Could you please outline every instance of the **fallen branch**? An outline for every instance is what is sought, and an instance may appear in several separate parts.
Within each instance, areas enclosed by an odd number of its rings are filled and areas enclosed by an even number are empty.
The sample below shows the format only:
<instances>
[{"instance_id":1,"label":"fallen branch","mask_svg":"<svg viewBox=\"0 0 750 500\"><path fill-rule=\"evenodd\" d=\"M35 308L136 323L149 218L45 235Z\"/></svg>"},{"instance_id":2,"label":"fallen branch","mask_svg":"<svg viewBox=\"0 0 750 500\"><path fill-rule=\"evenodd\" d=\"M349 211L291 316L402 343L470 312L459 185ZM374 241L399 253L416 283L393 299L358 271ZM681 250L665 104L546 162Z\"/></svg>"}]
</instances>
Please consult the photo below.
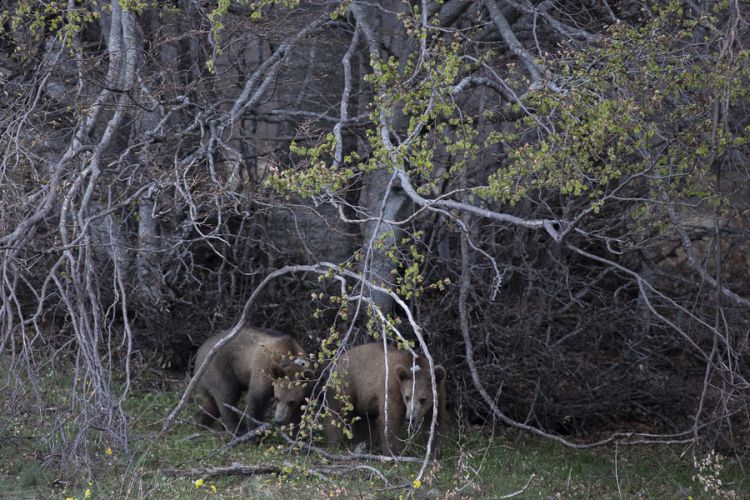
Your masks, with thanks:
<instances>
[{"instance_id":1,"label":"fallen branch","mask_svg":"<svg viewBox=\"0 0 750 500\"><path fill-rule=\"evenodd\" d=\"M333 454L320 447L308 443L304 443L284 432L277 426L270 423L260 422L251 418L255 423L260 425L258 427L232 440L227 446L231 448L238 444L246 442L256 438L272 429L290 445L315 453L330 461L339 462L348 462L361 460L366 461L373 461L383 463L408 462L421 462L423 458L407 456L392 456L363 453Z\"/></svg>"},{"instance_id":2,"label":"fallen branch","mask_svg":"<svg viewBox=\"0 0 750 500\"><path fill-rule=\"evenodd\" d=\"M329 465L299 466L285 460L282 466L271 464L247 465L235 462L229 466L209 466L201 468L181 469L171 469L165 472L173 477L184 476L198 477L203 480L223 476L245 476L250 477L260 474L275 474L290 473L296 470L305 474L312 474L327 480L327 475L336 475L341 476L350 474L356 471L364 471L377 476L387 485L390 484L380 471L368 465L358 464L345 466L341 465Z\"/></svg>"},{"instance_id":3,"label":"fallen branch","mask_svg":"<svg viewBox=\"0 0 750 500\"><path fill-rule=\"evenodd\" d=\"M344 462L363 460L384 463L411 462L418 463L423 462L424 458L408 456L394 456L363 453L357 453L337 454L331 453L320 447L307 443L303 443L294 439L286 433L277 430L279 435L290 444L315 453L331 461Z\"/></svg>"},{"instance_id":4,"label":"fallen branch","mask_svg":"<svg viewBox=\"0 0 750 500\"><path fill-rule=\"evenodd\" d=\"M264 435L269 431L273 430L273 424L263 422L257 427L249 431L244 434L233 439L227 446L229 448L233 448L239 444L245 443L249 441L253 440Z\"/></svg>"},{"instance_id":5,"label":"fallen branch","mask_svg":"<svg viewBox=\"0 0 750 500\"><path fill-rule=\"evenodd\" d=\"M232 465L221 467L212 466L200 468L184 469L172 469L165 472L172 476L190 476L199 477L204 479L222 476L236 475L243 476L252 476L258 474L280 474L282 471L282 467L272 464L250 465L245 465L238 463L233 463Z\"/></svg>"},{"instance_id":6,"label":"fallen branch","mask_svg":"<svg viewBox=\"0 0 750 500\"><path fill-rule=\"evenodd\" d=\"M501 499L505 499L514 497L519 495L525 492L526 489L528 488L532 481L535 476L535 474L531 474L526 484L521 489L514 492L498 497Z\"/></svg>"}]
</instances>

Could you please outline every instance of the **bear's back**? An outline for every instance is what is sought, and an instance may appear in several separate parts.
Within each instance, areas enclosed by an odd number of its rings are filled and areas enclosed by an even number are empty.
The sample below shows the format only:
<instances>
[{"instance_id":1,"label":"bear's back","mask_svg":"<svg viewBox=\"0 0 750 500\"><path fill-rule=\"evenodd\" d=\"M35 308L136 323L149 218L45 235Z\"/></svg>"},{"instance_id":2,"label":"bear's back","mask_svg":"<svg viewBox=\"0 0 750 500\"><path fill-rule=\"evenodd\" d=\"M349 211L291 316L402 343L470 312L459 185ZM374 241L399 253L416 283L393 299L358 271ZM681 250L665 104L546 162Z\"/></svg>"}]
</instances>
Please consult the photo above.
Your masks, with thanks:
<instances>
[{"instance_id":1,"label":"bear's back","mask_svg":"<svg viewBox=\"0 0 750 500\"><path fill-rule=\"evenodd\" d=\"M368 413L378 412L378 406L384 401L385 375L385 359L383 345L380 341L357 346L345 352L339 363L339 368L348 372L346 378L350 385L347 391L349 396L353 398L355 407L366 408ZM412 355L407 351L400 350L389 346L387 353L388 365L388 385L389 399L398 405L400 401L398 379L396 373L396 367L402 365L408 368L412 366Z\"/></svg>"},{"instance_id":2,"label":"bear's back","mask_svg":"<svg viewBox=\"0 0 750 500\"><path fill-rule=\"evenodd\" d=\"M230 342L215 355L211 363L211 368L224 372L229 372L239 381L245 382L250 379L251 373L269 373L271 365L275 362L279 362L288 352L295 355L304 354L300 347L289 335L267 329L247 326L242 328ZM200 348L196 356L195 368L199 367L210 351L228 332L225 331L208 338Z\"/></svg>"},{"instance_id":3,"label":"bear's back","mask_svg":"<svg viewBox=\"0 0 750 500\"><path fill-rule=\"evenodd\" d=\"M289 335L269 330L252 327L245 327L231 343L227 346L226 355L235 372L240 379L247 380L251 377L270 377L271 368L274 363L279 363L287 359L306 355L300 347Z\"/></svg>"}]
</instances>

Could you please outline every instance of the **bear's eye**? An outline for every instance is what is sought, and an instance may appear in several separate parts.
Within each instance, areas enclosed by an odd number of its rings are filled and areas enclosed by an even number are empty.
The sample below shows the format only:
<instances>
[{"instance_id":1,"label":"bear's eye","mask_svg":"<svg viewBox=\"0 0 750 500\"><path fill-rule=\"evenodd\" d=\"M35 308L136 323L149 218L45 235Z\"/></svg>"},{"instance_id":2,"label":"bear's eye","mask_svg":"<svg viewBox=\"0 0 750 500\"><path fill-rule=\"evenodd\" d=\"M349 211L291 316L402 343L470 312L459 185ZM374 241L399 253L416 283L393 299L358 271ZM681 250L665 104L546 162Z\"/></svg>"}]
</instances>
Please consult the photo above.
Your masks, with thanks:
<instances>
[{"instance_id":1,"label":"bear's eye","mask_svg":"<svg viewBox=\"0 0 750 500\"><path fill-rule=\"evenodd\" d=\"M426 403L426 398L421 398L420 401L421 405L422 404Z\"/></svg>"},{"instance_id":2,"label":"bear's eye","mask_svg":"<svg viewBox=\"0 0 750 500\"><path fill-rule=\"evenodd\" d=\"M408 401L412 400L411 399L411 397L407 395L406 397L405 395L405 400Z\"/></svg>"}]
</instances>

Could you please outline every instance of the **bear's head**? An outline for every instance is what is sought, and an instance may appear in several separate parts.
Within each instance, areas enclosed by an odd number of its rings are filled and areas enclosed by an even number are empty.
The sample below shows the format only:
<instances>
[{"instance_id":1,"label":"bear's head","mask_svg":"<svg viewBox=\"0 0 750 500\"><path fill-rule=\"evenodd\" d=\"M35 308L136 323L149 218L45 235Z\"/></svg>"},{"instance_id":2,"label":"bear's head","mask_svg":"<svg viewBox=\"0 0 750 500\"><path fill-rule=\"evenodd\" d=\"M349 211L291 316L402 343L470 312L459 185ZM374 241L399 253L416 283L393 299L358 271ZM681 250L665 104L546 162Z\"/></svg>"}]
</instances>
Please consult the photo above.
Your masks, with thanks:
<instances>
[{"instance_id":1,"label":"bear's head","mask_svg":"<svg viewBox=\"0 0 750 500\"><path fill-rule=\"evenodd\" d=\"M421 359L411 367L400 365L396 367L396 374L399 381L400 393L406 409L405 417L410 427L420 424L422 420L433 407L433 396L430 373L426 361ZM446 370L441 365L436 365L434 369L436 387L445 379Z\"/></svg>"},{"instance_id":2,"label":"bear's head","mask_svg":"<svg viewBox=\"0 0 750 500\"><path fill-rule=\"evenodd\" d=\"M273 387L275 403L273 422L280 425L298 421L301 416L301 407L310 395L315 377L314 372L308 368L308 363L300 358L289 362L275 363L271 366L271 376L273 380Z\"/></svg>"}]
</instances>

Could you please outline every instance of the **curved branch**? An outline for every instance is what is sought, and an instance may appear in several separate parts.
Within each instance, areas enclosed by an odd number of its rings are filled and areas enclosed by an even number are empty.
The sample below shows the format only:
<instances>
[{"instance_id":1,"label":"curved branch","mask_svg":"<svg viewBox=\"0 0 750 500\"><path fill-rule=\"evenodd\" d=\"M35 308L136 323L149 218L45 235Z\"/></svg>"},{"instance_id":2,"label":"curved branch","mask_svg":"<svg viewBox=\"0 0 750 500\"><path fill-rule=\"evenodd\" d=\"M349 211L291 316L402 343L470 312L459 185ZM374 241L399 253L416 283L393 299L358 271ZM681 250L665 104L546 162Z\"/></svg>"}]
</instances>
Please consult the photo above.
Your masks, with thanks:
<instances>
[{"instance_id":1,"label":"curved branch","mask_svg":"<svg viewBox=\"0 0 750 500\"><path fill-rule=\"evenodd\" d=\"M207 354L203 362L195 371L189 383L177 405L167 417L162 427L162 434L170 429L174 424L177 417L185 406L188 399L192 394L198 381L205 371L216 354L236 336L245 324L249 314L250 309L260 293L270 281L278 277L287 274L297 272L314 272L317 268L310 266L299 265L301 266L287 266L272 272L258 285L244 305L243 309L237 322L213 347Z\"/></svg>"},{"instance_id":2,"label":"curved branch","mask_svg":"<svg viewBox=\"0 0 750 500\"><path fill-rule=\"evenodd\" d=\"M396 171L401 182L401 186L410 198L416 203L421 206L428 207L437 207L458 210L464 212L468 212L481 217L508 223L519 226L531 229L545 229L550 236L556 241L560 241L560 233L557 228L562 222L549 219L525 219L509 214L497 212L488 209L484 209L467 203L459 202L453 200L439 199L432 200L424 198L414 189L406 172L402 169L397 169Z\"/></svg>"},{"instance_id":3,"label":"curved branch","mask_svg":"<svg viewBox=\"0 0 750 500\"><path fill-rule=\"evenodd\" d=\"M567 447L578 449L583 449L597 447L613 443L628 445L651 443L679 444L693 442L692 436L693 429L674 434L660 435L627 432L623 433L615 433L604 439L590 443L575 443L555 434L551 434L533 426L512 419L499 409L492 397L488 394L481 381L474 359L473 345L470 336L467 304L468 294L470 288L469 257L467 235L462 232L461 241L461 267L459 301L459 309L461 332L464 342L466 357L474 387L478 390L483 400L494 416L507 425L557 442Z\"/></svg>"},{"instance_id":4,"label":"curved branch","mask_svg":"<svg viewBox=\"0 0 750 500\"><path fill-rule=\"evenodd\" d=\"M494 0L484 0L483 5L487 10L491 18L511 52L519 58L524 64L531 77L532 83L532 87L537 87L541 86L542 76L542 68L534 61L534 57L525 49L516 36L507 20Z\"/></svg>"},{"instance_id":5,"label":"curved branch","mask_svg":"<svg viewBox=\"0 0 750 500\"><path fill-rule=\"evenodd\" d=\"M239 332L246 323L250 309L260 293L271 280L283 275L298 272L310 272L322 275L330 274L352 278L361 283L371 290L387 295L399 306L406 316L427 362L431 375L431 382L434 401L438 400L437 389L434 373L435 363L424 338L421 327L416 320L409 306L393 291L373 283L361 274L345 269L338 265L328 262L321 262L315 265L307 265L287 266L269 273L253 292L245 304L237 322L227 334L219 340L207 354L202 364L196 370L177 405L167 417L162 427L162 434L168 431L174 424L179 414L185 407L199 380L216 354L230 342ZM432 420L424 457L417 478L421 478L426 470L432 450L437 422L437 405L433 405Z\"/></svg>"},{"instance_id":6,"label":"curved branch","mask_svg":"<svg viewBox=\"0 0 750 500\"><path fill-rule=\"evenodd\" d=\"M516 101L517 97L510 92L508 88L495 81L485 77L468 76L464 78L457 84L451 88L451 94L456 95L472 87L479 86L484 86L492 89L509 101Z\"/></svg>"}]
</instances>

